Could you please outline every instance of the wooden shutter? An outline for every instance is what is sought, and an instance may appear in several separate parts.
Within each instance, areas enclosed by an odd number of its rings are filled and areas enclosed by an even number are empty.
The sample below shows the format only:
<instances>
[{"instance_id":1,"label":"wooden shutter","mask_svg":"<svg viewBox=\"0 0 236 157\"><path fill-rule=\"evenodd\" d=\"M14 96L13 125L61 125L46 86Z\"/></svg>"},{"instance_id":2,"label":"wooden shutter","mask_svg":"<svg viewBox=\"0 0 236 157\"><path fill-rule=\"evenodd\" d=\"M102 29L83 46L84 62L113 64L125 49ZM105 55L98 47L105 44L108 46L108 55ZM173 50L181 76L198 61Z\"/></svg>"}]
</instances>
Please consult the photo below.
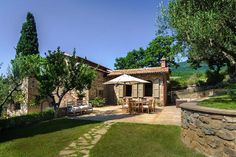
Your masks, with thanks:
<instances>
[{"instance_id":1,"label":"wooden shutter","mask_svg":"<svg viewBox=\"0 0 236 157\"><path fill-rule=\"evenodd\" d=\"M133 86L132 84L132 97L138 97L138 84L134 84Z\"/></svg>"},{"instance_id":2,"label":"wooden shutter","mask_svg":"<svg viewBox=\"0 0 236 157\"><path fill-rule=\"evenodd\" d=\"M144 90L143 86L145 85L141 84L138 84L138 97L143 97L144 95Z\"/></svg>"},{"instance_id":3,"label":"wooden shutter","mask_svg":"<svg viewBox=\"0 0 236 157\"><path fill-rule=\"evenodd\" d=\"M120 85L118 86L119 92L119 96L120 98L124 97L124 85Z\"/></svg>"},{"instance_id":4,"label":"wooden shutter","mask_svg":"<svg viewBox=\"0 0 236 157\"><path fill-rule=\"evenodd\" d=\"M159 98L160 96L160 80L158 79L154 81L153 82L153 97L155 97Z\"/></svg>"}]
</instances>

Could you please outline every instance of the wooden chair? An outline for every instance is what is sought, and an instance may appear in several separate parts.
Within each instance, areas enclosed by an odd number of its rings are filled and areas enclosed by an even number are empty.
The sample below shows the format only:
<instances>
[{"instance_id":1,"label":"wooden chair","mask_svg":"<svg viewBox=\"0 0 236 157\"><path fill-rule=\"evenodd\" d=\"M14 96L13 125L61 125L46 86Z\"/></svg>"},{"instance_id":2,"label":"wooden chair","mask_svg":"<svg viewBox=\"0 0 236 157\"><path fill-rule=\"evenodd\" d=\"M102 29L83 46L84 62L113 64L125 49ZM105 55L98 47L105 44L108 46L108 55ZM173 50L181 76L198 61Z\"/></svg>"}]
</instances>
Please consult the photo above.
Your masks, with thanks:
<instances>
[{"instance_id":1,"label":"wooden chair","mask_svg":"<svg viewBox=\"0 0 236 157\"><path fill-rule=\"evenodd\" d=\"M148 103L143 105L142 108L142 112L144 112L144 110L148 110L147 111L149 114L152 108L152 101L154 100L149 100Z\"/></svg>"},{"instance_id":2,"label":"wooden chair","mask_svg":"<svg viewBox=\"0 0 236 157\"><path fill-rule=\"evenodd\" d=\"M141 102L137 101L133 101L133 111L137 112L141 112L140 111Z\"/></svg>"},{"instance_id":3,"label":"wooden chair","mask_svg":"<svg viewBox=\"0 0 236 157\"><path fill-rule=\"evenodd\" d=\"M128 107L129 109L128 103L128 99L124 98L121 100L122 108L122 110L124 110L128 112Z\"/></svg>"},{"instance_id":4,"label":"wooden chair","mask_svg":"<svg viewBox=\"0 0 236 157\"><path fill-rule=\"evenodd\" d=\"M128 101L128 107L129 105L128 110L128 111L130 114L134 113L135 109L135 101L131 100Z\"/></svg>"}]
</instances>

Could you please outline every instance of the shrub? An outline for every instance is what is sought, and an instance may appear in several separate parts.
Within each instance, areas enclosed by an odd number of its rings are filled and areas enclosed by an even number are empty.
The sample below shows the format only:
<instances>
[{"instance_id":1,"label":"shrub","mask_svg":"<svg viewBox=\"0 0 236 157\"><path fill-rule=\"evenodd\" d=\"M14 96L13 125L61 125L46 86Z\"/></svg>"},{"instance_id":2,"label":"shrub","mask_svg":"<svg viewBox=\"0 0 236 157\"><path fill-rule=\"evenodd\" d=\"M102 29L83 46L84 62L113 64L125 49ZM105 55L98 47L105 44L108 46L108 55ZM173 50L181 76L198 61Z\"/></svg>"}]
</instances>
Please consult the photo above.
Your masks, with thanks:
<instances>
[{"instance_id":1,"label":"shrub","mask_svg":"<svg viewBox=\"0 0 236 157\"><path fill-rule=\"evenodd\" d=\"M206 83L209 85L215 85L222 82L224 78L224 75L216 71L212 71L208 70L206 73L207 79Z\"/></svg>"},{"instance_id":2,"label":"shrub","mask_svg":"<svg viewBox=\"0 0 236 157\"><path fill-rule=\"evenodd\" d=\"M172 79L172 80L169 81L167 85L168 86L167 89L171 91L174 90L182 89L185 88L185 87L181 85L179 81L177 80Z\"/></svg>"},{"instance_id":3,"label":"shrub","mask_svg":"<svg viewBox=\"0 0 236 157\"><path fill-rule=\"evenodd\" d=\"M192 75L191 75L187 81L187 84L190 85L199 85L203 84L204 80L204 74L200 73L196 73Z\"/></svg>"},{"instance_id":4,"label":"shrub","mask_svg":"<svg viewBox=\"0 0 236 157\"><path fill-rule=\"evenodd\" d=\"M36 123L42 121L49 120L54 118L54 110L50 110L52 109L46 111L37 113L32 113L25 115L13 117L6 119L0 119L0 130L6 130L4 129L14 128L31 124Z\"/></svg>"},{"instance_id":5,"label":"shrub","mask_svg":"<svg viewBox=\"0 0 236 157\"><path fill-rule=\"evenodd\" d=\"M228 90L228 93L227 93L233 101L236 101L236 92L233 90Z\"/></svg>"},{"instance_id":6,"label":"shrub","mask_svg":"<svg viewBox=\"0 0 236 157\"><path fill-rule=\"evenodd\" d=\"M104 106L105 100L105 98L97 97L93 99L89 102L94 106L96 107L100 107Z\"/></svg>"}]
</instances>

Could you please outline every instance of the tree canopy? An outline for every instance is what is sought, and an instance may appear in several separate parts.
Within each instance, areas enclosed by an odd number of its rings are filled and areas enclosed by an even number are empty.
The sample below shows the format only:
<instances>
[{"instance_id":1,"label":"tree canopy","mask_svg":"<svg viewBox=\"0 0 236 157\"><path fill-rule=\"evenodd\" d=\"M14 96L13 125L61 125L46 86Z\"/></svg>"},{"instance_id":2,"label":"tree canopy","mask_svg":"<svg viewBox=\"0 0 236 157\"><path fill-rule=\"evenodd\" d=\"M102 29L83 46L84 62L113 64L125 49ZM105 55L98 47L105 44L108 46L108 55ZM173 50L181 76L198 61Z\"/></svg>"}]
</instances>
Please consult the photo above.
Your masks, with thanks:
<instances>
[{"instance_id":1,"label":"tree canopy","mask_svg":"<svg viewBox=\"0 0 236 157\"><path fill-rule=\"evenodd\" d=\"M36 25L34 17L32 13L29 12L27 13L26 22L24 22L22 26L21 35L16 48L16 56L21 56L35 54L39 54L39 51L38 46L39 48L37 33Z\"/></svg>"},{"instance_id":2,"label":"tree canopy","mask_svg":"<svg viewBox=\"0 0 236 157\"><path fill-rule=\"evenodd\" d=\"M171 26L175 28L177 32L178 38L184 42L187 43L189 52L189 59L193 64L198 65L202 62L207 62L211 67L215 66L220 67L224 65L224 64L228 65L230 72L235 74L236 66L236 13L236 4L234 0L174 0L169 3L169 14L170 18Z\"/></svg>"},{"instance_id":3,"label":"tree canopy","mask_svg":"<svg viewBox=\"0 0 236 157\"><path fill-rule=\"evenodd\" d=\"M142 48L137 49L139 50L133 50L127 53L126 57L124 57L116 58L115 63L115 65L114 65L116 69L122 69L137 68L144 67L145 65L145 59L144 54L145 56L145 50Z\"/></svg>"},{"instance_id":4,"label":"tree canopy","mask_svg":"<svg viewBox=\"0 0 236 157\"><path fill-rule=\"evenodd\" d=\"M48 53L41 66L40 67L40 73L38 73L37 77L36 77L39 82L40 86L40 93L42 97L50 97L52 100L52 106L53 104L56 111L60 105L63 98L68 92L72 90L76 90L82 92L82 91L90 88L90 86L96 75L95 70L91 68L91 67L87 65L82 63L78 63L77 59L74 52L72 56L65 55L65 53L60 50L60 48L56 49L58 50L52 51L48 51Z\"/></svg>"}]
</instances>

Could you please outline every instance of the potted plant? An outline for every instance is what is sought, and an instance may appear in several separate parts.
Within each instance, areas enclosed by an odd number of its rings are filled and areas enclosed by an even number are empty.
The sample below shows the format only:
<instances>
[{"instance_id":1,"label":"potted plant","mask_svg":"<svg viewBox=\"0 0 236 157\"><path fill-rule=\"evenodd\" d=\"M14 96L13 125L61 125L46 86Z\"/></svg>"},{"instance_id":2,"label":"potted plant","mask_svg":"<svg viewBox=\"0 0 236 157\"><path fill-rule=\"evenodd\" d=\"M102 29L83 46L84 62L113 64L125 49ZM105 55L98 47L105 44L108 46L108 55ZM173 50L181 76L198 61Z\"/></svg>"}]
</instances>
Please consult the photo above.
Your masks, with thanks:
<instances>
[{"instance_id":1,"label":"potted plant","mask_svg":"<svg viewBox=\"0 0 236 157\"><path fill-rule=\"evenodd\" d=\"M77 92L77 97L78 95L79 100L83 100L83 98L84 98L86 94L83 92Z\"/></svg>"},{"instance_id":2,"label":"potted plant","mask_svg":"<svg viewBox=\"0 0 236 157\"><path fill-rule=\"evenodd\" d=\"M90 100L90 102L93 106L94 107L100 107L104 106L105 102L105 98L97 97L93 98L95 99Z\"/></svg>"}]
</instances>

